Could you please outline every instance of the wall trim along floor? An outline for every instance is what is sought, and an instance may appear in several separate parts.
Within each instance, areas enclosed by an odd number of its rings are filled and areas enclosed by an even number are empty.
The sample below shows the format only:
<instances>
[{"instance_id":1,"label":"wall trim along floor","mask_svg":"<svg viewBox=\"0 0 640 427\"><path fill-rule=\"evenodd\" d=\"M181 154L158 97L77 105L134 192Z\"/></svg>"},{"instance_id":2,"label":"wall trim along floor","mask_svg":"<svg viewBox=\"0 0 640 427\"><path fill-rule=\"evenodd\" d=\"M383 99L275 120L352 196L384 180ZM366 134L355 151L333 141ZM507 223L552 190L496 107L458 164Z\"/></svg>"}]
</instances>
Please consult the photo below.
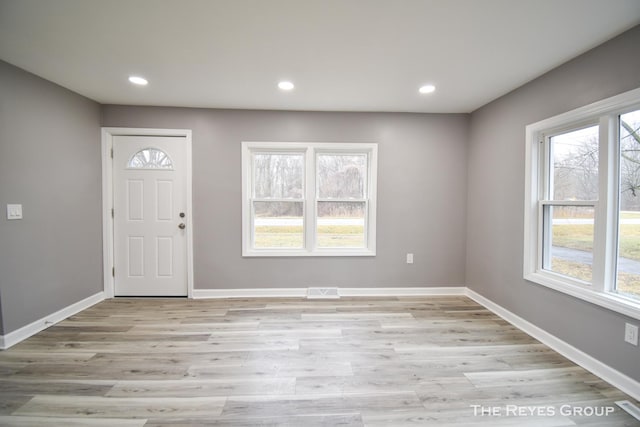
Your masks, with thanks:
<instances>
[{"instance_id":1,"label":"wall trim along floor","mask_svg":"<svg viewBox=\"0 0 640 427\"><path fill-rule=\"evenodd\" d=\"M466 293L467 296L505 320L559 353L568 359L638 400L640 400L640 383L583 352L564 341L529 322L479 294L472 290L467 288Z\"/></svg>"},{"instance_id":2,"label":"wall trim along floor","mask_svg":"<svg viewBox=\"0 0 640 427\"><path fill-rule=\"evenodd\" d=\"M466 287L462 286L454 287L410 287L366 288L338 288L338 294L342 297L367 296L391 296L395 297L400 296L417 296L440 295L466 295ZM193 289L193 299L210 298L232 298L263 297L296 298L305 298L308 293L308 288L267 288L263 289Z\"/></svg>"},{"instance_id":3,"label":"wall trim along floor","mask_svg":"<svg viewBox=\"0 0 640 427\"><path fill-rule=\"evenodd\" d=\"M562 340L547 332L465 286L453 287L414 287L392 288L338 288L338 292L341 297L372 296L455 296L464 295L471 299L575 363L606 381L636 399L640 400L640 382L635 380L592 357ZM55 324L105 299L104 291L91 296L8 334L0 337L0 349L6 349ZM281 297L302 298L307 296L308 288L272 288L268 289L193 289L193 298L238 298Z\"/></svg>"},{"instance_id":4,"label":"wall trim along floor","mask_svg":"<svg viewBox=\"0 0 640 427\"><path fill-rule=\"evenodd\" d=\"M5 335L0 335L0 349L4 350L36 334L41 331L86 309L104 300L105 299L104 292L99 292L93 295L66 307L20 328Z\"/></svg>"}]
</instances>

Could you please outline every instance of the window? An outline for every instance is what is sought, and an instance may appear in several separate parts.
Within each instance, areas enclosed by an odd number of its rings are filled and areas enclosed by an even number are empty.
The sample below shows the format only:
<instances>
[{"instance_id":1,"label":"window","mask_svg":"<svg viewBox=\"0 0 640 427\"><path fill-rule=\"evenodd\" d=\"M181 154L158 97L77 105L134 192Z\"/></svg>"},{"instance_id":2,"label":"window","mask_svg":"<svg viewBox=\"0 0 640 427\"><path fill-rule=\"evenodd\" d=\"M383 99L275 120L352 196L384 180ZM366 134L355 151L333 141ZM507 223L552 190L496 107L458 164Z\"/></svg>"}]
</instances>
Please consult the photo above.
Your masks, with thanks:
<instances>
[{"instance_id":1,"label":"window","mask_svg":"<svg viewBox=\"0 0 640 427\"><path fill-rule=\"evenodd\" d=\"M544 158L548 158L548 170L544 173L545 182L543 192L548 194L540 202L542 209L543 233L543 266L545 270L556 272L588 283L592 282L594 215L598 198L599 130L598 125L549 135Z\"/></svg>"},{"instance_id":2,"label":"window","mask_svg":"<svg viewBox=\"0 0 640 427\"><path fill-rule=\"evenodd\" d=\"M367 154L318 154L316 160L317 194L317 223L316 227L317 245L322 248L366 248L365 222L367 209Z\"/></svg>"},{"instance_id":3,"label":"window","mask_svg":"<svg viewBox=\"0 0 640 427\"><path fill-rule=\"evenodd\" d=\"M255 152L252 156L252 173L253 181L252 190L251 211L253 218L253 248L258 249L281 248L300 249L304 247L303 219L304 197L304 153Z\"/></svg>"},{"instance_id":4,"label":"window","mask_svg":"<svg viewBox=\"0 0 640 427\"><path fill-rule=\"evenodd\" d=\"M242 146L243 187L243 256L375 256L377 144L315 143L280 143L244 142Z\"/></svg>"},{"instance_id":5,"label":"window","mask_svg":"<svg viewBox=\"0 0 640 427\"><path fill-rule=\"evenodd\" d=\"M616 291L621 294L640 299L640 237L640 109L620 115L619 130L620 148L620 174L619 197L620 208L617 213L618 227L618 248L616 286Z\"/></svg>"},{"instance_id":6,"label":"window","mask_svg":"<svg viewBox=\"0 0 640 427\"><path fill-rule=\"evenodd\" d=\"M130 169L153 169L151 170L165 169L169 170L173 169L173 165L169 156L164 152L155 148L146 148L139 151L135 154L132 157L129 161L127 167Z\"/></svg>"},{"instance_id":7,"label":"window","mask_svg":"<svg viewBox=\"0 0 640 427\"><path fill-rule=\"evenodd\" d=\"M524 270L524 278L636 318L640 319L640 89L639 89L527 126L527 143Z\"/></svg>"}]
</instances>

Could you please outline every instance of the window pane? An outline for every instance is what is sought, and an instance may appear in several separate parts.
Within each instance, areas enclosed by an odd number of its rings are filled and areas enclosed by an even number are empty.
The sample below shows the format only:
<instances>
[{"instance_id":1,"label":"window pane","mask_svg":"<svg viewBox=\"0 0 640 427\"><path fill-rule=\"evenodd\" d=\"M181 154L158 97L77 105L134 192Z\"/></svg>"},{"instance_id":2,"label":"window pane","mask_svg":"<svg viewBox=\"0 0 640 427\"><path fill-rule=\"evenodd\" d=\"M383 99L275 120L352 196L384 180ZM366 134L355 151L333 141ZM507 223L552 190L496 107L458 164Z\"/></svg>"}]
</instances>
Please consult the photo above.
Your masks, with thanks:
<instances>
[{"instance_id":1,"label":"window pane","mask_svg":"<svg viewBox=\"0 0 640 427\"><path fill-rule=\"evenodd\" d=\"M551 139L552 161L553 169L551 178L550 199L555 200L598 200L598 167L599 155L598 151L599 137L599 126L593 126L588 128L577 130L554 136Z\"/></svg>"},{"instance_id":2,"label":"window pane","mask_svg":"<svg viewBox=\"0 0 640 427\"><path fill-rule=\"evenodd\" d=\"M152 148L147 148L137 152L129 161L127 167L134 169L172 169L173 167L172 161L166 153L158 149Z\"/></svg>"},{"instance_id":3,"label":"window pane","mask_svg":"<svg viewBox=\"0 0 640 427\"><path fill-rule=\"evenodd\" d=\"M324 198L351 199L349 198L361 199L365 198L366 173L367 157L365 154L359 155L329 155L323 154L318 156L317 172L318 186L318 198Z\"/></svg>"},{"instance_id":4,"label":"window pane","mask_svg":"<svg viewBox=\"0 0 640 427\"><path fill-rule=\"evenodd\" d=\"M620 198L619 229L616 289L619 293L634 297L640 298L640 150L640 110L620 115Z\"/></svg>"},{"instance_id":5,"label":"window pane","mask_svg":"<svg viewBox=\"0 0 640 427\"><path fill-rule=\"evenodd\" d=\"M560 206L545 206L544 219L545 227L548 231L545 235L545 242L544 247L547 253L544 253L544 268L554 272L588 282L592 281L593 248L594 230L594 207ZM549 221L552 217L551 226L549 230Z\"/></svg>"},{"instance_id":6,"label":"window pane","mask_svg":"<svg viewBox=\"0 0 640 427\"><path fill-rule=\"evenodd\" d=\"M287 154L257 153L253 156L254 178L254 198L300 199L303 197L304 156L301 154Z\"/></svg>"},{"instance_id":7,"label":"window pane","mask_svg":"<svg viewBox=\"0 0 640 427\"><path fill-rule=\"evenodd\" d=\"M304 243L303 222L303 202L253 202L254 208L254 248L302 248Z\"/></svg>"},{"instance_id":8,"label":"window pane","mask_svg":"<svg viewBox=\"0 0 640 427\"><path fill-rule=\"evenodd\" d=\"M318 202L317 237L317 243L319 247L326 248L361 248L365 247L365 235L364 230L366 205L365 202Z\"/></svg>"}]
</instances>

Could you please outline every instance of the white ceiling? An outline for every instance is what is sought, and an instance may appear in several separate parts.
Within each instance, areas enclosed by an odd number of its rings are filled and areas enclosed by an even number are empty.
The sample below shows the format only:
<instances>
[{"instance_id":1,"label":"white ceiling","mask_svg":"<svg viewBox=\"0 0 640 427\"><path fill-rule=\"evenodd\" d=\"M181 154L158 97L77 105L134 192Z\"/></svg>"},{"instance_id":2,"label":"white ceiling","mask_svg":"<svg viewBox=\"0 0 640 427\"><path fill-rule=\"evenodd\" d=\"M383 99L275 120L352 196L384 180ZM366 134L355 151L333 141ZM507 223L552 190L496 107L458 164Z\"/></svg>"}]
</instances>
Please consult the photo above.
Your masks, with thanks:
<instances>
[{"instance_id":1,"label":"white ceiling","mask_svg":"<svg viewBox=\"0 0 640 427\"><path fill-rule=\"evenodd\" d=\"M640 23L640 0L56 0L0 0L0 58L6 61L102 103L227 108L352 111L469 112L599 44ZM150 81L147 87L135 87L126 80L131 73L144 76ZM294 81L296 90L286 93L277 89L277 81L284 79ZM417 89L428 82L437 85L435 94L419 95Z\"/></svg>"}]
</instances>

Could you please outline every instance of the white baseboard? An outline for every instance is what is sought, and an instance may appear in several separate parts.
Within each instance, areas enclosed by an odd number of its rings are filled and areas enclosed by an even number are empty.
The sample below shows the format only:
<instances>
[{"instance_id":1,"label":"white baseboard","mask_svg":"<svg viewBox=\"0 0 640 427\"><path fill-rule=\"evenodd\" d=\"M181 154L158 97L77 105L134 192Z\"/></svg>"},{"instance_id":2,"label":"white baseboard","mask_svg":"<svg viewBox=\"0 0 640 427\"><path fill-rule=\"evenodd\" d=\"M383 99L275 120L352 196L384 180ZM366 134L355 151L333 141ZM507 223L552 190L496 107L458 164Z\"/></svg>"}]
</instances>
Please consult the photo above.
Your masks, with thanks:
<instances>
[{"instance_id":1,"label":"white baseboard","mask_svg":"<svg viewBox=\"0 0 640 427\"><path fill-rule=\"evenodd\" d=\"M466 287L462 286L454 287L421 287L355 288L338 288L338 292L339 296L349 297L358 296L405 296L466 295ZM292 298L306 298L308 293L308 288L266 288L262 289L193 289L193 299L216 298L250 298L269 297Z\"/></svg>"},{"instance_id":2,"label":"white baseboard","mask_svg":"<svg viewBox=\"0 0 640 427\"><path fill-rule=\"evenodd\" d=\"M350 297L363 296L367 296L371 297L378 296L390 296L394 297L405 296L445 296L466 295L466 287L462 286L457 286L455 287L408 287L386 288L339 288L338 291L340 296Z\"/></svg>"},{"instance_id":3,"label":"white baseboard","mask_svg":"<svg viewBox=\"0 0 640 427\"><path fill-rule=\"evenodd\" d=\"M616 370L549 333L506 309L472 290L467 288L466 293L467 296L502 318L583 368L604 380L636 399L640 401L640 382L635 380Z\"/></svg>"},{"instance_id":4,"label":"white baseboard","mask_svg":"<svg viewBox=\"0 0 640 427\"><path fill-rule=\"evenodd\" d=\"M104 300L104 292L99 292L49 315L44 317L16 330L0 337L0 349L5 350L18 343L59 322Z\"/></svg>"},{"instance_id":5,"label":"white baseboard","mask_svg":"<svg viewBox=\"0 0 640 427\"><path fill-rule=\"evenodd\" d=\"M217 298L259 298L264 297L297 298L295 297L304 298L307 294L307 288L266 288L262 289L194 289L192 296L194 299Z\"/></svg>"}]
</instances>

